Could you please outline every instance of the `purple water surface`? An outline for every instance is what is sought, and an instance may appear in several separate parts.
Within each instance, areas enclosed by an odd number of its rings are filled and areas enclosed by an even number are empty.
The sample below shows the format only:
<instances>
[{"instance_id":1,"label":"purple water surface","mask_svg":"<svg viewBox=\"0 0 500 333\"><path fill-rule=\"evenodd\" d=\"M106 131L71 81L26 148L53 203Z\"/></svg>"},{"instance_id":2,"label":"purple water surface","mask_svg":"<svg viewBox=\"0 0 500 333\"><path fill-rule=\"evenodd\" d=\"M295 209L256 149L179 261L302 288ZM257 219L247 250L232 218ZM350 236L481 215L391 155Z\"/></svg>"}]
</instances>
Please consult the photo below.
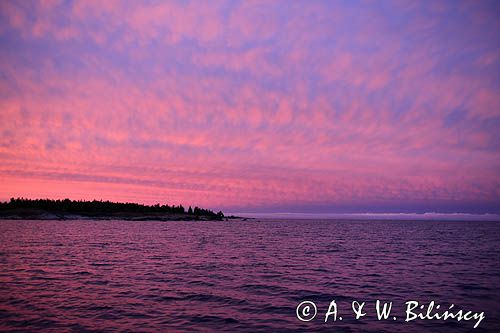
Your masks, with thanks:
<instances>
[{"instance_id":1,"label":"purple water surface","mask_svg":"<svg viewBox=\"0 0 500 333\"><path fill-rule=\"evenodd\" d=\"M266 331L395 332L500 331L500 222L277 220L249 220L224 222L88 221L0 221L0 331L85 332L131 331L138 332L180 331ZM445 306L454 303L457 308L485 312L486 318L475 330L473 321L415 321L404 323L404 303L407 299L427 303L433 300ZM366 301L371 307L377 299L394 302L395 321L378 321L373 310L362 320L354 320L350 306L352 300ZM296 316L295 307L303 300L313 300L318 308L318 316L310 322L300 322ZM331 300L336 300L342 321L324 323L324 315Z\"/></svg>"}]
</instances>

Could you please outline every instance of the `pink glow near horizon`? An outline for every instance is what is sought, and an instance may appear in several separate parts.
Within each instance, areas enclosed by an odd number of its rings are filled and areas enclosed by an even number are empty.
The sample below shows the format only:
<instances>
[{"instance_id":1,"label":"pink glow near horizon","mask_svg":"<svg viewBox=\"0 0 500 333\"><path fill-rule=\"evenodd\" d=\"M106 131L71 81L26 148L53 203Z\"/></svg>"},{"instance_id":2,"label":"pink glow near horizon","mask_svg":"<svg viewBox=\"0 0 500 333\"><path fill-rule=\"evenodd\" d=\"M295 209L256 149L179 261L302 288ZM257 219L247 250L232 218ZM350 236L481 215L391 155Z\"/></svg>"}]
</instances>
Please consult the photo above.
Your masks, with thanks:
<instances>
[{"instance_id":1,"label":"pink glow near horizon","mask_svg":"<svg viewBox=\"0 0 500 333\"><path fill-rule=\"evenodd\" d=\"M270 211L443 211L500 212L500 22L498 2L412 2L206 1L171 2L83 1L68 2L52 1L1 1L0 14L0 201L12 196L110 200L197 205L216 209Z\"/></svg>"}]
</instances>

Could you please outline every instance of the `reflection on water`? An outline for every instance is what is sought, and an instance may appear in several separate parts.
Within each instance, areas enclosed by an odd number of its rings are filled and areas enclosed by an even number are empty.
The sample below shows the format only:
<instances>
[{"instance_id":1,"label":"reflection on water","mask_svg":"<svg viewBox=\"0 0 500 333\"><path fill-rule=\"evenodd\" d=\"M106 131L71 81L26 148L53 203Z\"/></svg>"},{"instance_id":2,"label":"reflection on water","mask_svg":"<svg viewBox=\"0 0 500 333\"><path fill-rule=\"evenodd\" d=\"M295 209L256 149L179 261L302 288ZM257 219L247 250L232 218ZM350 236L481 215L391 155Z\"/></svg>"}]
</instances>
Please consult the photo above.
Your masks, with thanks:
<instances>
[{"instance_id":1,"label":"reflection on water","mask_svg":"<svg viewBox=\"0 0 500 333\"><path fill-rule=\"evenodd\" d=\"M475 331L500 331L500 224L495 222L377 221L251 220L234 222L20 221L0 221L0 330L18 331L166 331L287 331L324 330L340 332L363 331L415 332L470 331L475 323L471 322L416 321L404 324L404 304L405 300L433 301L475 311L485 311L487 317ZM401 321L379 322L373 314L360 321L353 320L349 305L352 300L373 302L377 299L394 301L394 313L401 316ZM323 316L305 324L296 318L295 308L303 300L314 300ZM333 298L345 313L343 321L323 323L324 313Z\"/></svg>"}]
</instances>

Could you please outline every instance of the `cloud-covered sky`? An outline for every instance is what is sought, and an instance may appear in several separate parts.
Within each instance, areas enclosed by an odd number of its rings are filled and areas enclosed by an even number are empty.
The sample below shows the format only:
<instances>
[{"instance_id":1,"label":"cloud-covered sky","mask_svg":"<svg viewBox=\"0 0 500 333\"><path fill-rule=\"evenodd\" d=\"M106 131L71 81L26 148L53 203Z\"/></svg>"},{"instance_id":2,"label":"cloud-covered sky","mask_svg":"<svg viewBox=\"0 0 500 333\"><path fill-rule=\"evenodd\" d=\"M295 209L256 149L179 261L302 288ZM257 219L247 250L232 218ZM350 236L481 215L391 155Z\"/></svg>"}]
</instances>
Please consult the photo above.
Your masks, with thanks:
<instances>
[{"instance_id":1,"label":"cloud-covered sky","mask_svg":"<svg viewBox=\"0 0 500 333\"><path fill-rule=\"evenodd\" d=\"M0 1L0 200L6 200L12 196L111 200L196 205L229 211L352 212L500 212L500 3L496 1L166 1L4 1Z\"/></svg>"}]
</instances>

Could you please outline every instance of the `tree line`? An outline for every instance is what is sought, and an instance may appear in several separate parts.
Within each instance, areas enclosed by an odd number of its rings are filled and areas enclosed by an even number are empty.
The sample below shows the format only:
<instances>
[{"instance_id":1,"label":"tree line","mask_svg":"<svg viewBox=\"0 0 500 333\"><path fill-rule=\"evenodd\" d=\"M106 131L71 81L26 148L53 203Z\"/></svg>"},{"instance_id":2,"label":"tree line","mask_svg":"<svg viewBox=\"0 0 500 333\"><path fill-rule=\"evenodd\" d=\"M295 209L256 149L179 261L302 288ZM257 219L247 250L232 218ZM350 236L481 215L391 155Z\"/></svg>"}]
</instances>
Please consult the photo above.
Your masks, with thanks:
<instances>
[{"instance_id":1,"label":"tree line","mask_svg":"<svg viewBox=\"0 0 500 333\"><path fill-rule=\"evenodd\" d=\"M65 200L12 198L7 202L0 202L0 210L23 209L33 209L50 211L51 212L95 214L130 213L157 213L186 214L196 216L205 216L213 218L224 218L222 210L215 214L212 210L189 206L188 211L181 205L169 205L165 204L147 205L136 203L125 203L97 200L90 201L63 199Z\"/></svg>"}]
</instances>

